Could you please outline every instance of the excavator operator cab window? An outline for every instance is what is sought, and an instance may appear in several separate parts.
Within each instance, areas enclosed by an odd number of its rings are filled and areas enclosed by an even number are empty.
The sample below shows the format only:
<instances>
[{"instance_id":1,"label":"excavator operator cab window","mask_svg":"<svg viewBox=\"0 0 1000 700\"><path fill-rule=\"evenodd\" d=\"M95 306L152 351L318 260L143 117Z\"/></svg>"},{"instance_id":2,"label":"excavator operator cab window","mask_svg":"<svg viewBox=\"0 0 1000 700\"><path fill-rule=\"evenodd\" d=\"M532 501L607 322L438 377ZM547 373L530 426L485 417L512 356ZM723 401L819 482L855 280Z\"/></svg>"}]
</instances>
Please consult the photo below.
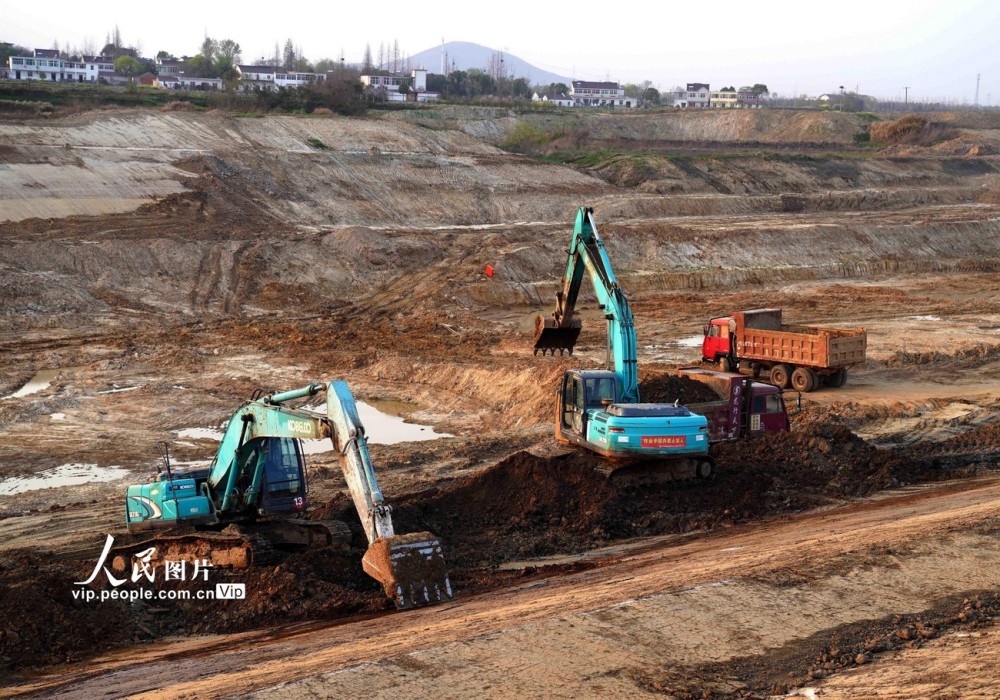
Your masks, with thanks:
<instances>
[{"instance_id":1,"label":"excavator operator cab window","mask_svg":"<svg viewBox=\"0 0 1000 700\"><path fill-rule=\"evenodd\" d=\"M292 438L270 438L268 442L264 476L265 486L265 492L268 497L278 497L295 496L301 493L303 485L302 479L304 463L298 441Z\"/></svg>"},{"instance_id":2,"label":"excavator operator cab window","mask_svg":"<svg viewBox=\"0 0 1000 700\"><path fill-rule=\"evenodd\" d=\"M585 381L586 391L586 404L588 408L599 407L603 408L605 400L615 402L615 383L613 378L609 377L600 377L598 378L589 378Z\"/></svg>"}]
</instances>

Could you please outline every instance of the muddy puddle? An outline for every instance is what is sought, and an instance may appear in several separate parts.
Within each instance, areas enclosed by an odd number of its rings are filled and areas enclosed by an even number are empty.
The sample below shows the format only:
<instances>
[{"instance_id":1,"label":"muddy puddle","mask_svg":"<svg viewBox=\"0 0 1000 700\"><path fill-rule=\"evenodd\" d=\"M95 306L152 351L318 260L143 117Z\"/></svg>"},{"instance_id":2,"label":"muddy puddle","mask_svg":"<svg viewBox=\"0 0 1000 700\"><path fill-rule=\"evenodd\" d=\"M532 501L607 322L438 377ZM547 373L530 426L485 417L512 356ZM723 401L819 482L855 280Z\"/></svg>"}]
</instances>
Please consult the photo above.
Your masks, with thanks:
<instances>
[{"instance_id":1,"label":"muddy puddle","mask_svg":"<svg viewBox=\"0 0 1000 700\"><path fill-rule=\"evenodd\" d=\"M21 494L25 492L43 489L82 485L87 483L110 482L122 479L129 475L129 470L117 466L101 467L95 464L71 463L53 468L28 477L13 477L0 480L0 496Z\"/></svg>"},{"instance_id":2,"label":"muddy puddle","mask_svg":"<svg viewBox=\"0 0 1000 700\"><path fill-rule=\"evenodd\" d=\"M433 427L405 421L402 416L410 413L418 407L414 404L390 400L376 400L369 403L356 401L358 412L370 444L379 444L388 445L409 442L428 441L455 436L450 434L437 432ZM224 428L188 428L176 431L178 438L186 440L195 439L203 439L221 441L224 434ZM300 442L306 455L333 451L333 446L330 440L319 440L305 439ZM309 406L309 410L322 415L323 406Z\"/></svg>"},{"instance_id":3,"label":"muddy puddle","mask_svg":"<svg viewBox=\"0 0 1000 700\"><path fill-rule=\"evenodd\" d=\"M0 400L14 398L19 398L41 392L50 387L52 383L62 374L71 372L75 370L82 369L81 367L71 367L67 368L61 368L40 370L27 382L18 390L6 396L0 397Z\"/></svg>"}]
</instances>

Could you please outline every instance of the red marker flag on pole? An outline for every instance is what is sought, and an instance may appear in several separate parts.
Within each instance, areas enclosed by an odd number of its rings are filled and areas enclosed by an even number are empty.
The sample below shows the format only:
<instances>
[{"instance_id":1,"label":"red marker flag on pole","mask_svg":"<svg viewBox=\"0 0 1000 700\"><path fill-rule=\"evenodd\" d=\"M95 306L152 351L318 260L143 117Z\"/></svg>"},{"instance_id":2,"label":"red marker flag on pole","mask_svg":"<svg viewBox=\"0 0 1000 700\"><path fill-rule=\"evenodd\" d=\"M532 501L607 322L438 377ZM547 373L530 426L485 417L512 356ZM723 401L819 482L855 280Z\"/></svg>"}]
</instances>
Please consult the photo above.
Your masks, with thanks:
<instances>
[{"instance_id":1,"label":"red marker flag on pole","mask_svg":"<svg viewBox=\"0 0 1000 700\"><path fill-rule=\"evenodd\" d=\"M494 278L495 270L493 266L489 264L487 264L484 269L485 274L489 278Z\"/></svg>"}]
</instances>

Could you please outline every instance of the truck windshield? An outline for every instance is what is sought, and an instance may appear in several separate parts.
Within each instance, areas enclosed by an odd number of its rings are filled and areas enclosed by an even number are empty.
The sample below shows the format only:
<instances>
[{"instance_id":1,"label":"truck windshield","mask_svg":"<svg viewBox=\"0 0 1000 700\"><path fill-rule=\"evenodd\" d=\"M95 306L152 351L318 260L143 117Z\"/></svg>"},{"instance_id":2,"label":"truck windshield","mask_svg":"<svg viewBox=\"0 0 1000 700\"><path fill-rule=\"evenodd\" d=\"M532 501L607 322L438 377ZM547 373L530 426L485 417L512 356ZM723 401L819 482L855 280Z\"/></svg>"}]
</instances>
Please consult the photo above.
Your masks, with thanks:
<instances>
[{"instance_id":1,"label":"truck windshield","mask_svg":"<svg viewBox=\"0 0 1000 700\"><path fill-rule=\"evenodd\" d=\"M615 399L615 383L613 378L609 377L603 377L599 378L589 378L585 380L587 406L601 406L603 400L609 399L613 402Z\"/></svg>"},{"instance_id":2,"label":"truck windshield","mask_svg":"<svg viewBox=\"0 0 1000 700\"><path fill-rule=\"evenodd\" d=\"M769 394L762 396L755 396L753 400L752 413L760 414L763 413L779 413L784 411L782 399L780 395L776 394Z\"/></svg>"},{"instance_id":3,"label":"truck windshield","mask_svg":"<svg viewBox=\"0 0 1000 700\"><path fill-rule=\"evenodd\" d=\"M267 493L273 496L294 495L299 494L304 464L296 439L287 438L274 438L269 440L265 470L265 481Z\"/></svg>"}]
</instances>

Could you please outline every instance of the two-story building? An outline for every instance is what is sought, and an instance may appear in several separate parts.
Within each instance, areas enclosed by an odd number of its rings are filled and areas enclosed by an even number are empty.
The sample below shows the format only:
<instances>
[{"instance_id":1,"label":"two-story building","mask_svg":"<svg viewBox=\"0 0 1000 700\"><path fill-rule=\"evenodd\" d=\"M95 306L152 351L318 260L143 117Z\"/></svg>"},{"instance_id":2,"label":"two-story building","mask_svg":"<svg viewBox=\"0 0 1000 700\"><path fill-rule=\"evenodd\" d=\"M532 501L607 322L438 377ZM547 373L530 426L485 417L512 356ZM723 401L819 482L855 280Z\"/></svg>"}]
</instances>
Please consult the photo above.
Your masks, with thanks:
<instances>
[{"instance_id":1,"label":"two-story building","mask_svg":"<svg viewBox=\"0 0 1000 700\"><path fill-rule=\"evenodd\" d=\"M14 80L33 80L85 82L89 80L96 80L96 71L92 79L85 63L78 61L60 58L57 50L47 49L35 49L32 56L12 56L8 58L8 78Z\"/></svg>"},{"instance_id":2,"label":"two-story building","mask_svg":"<svg viewBox=\"0 0 1000 700\"><path fill-rule=\"evenodd\" d=\"M738 92L734 89L724 89L710 92L710 104L712 108L736 108L738 105Z\"/></svg>"},{"instance_id":3,"label":"two-story building","mask_svg":"<svg viewBox=\"0 0 1000 700\"><path fill-rule=\"evenodd\" d=\"M404 101L408 99L420 102L434 101L439 97L438 93L427 91L427 69L412 69L409 75L401 74L379 75L361 75L360 80L369 91L384 91L386 99L393 102ZM410 90L406 93L400 93L400 86L406 83ZM408 98L407 94L414 95Z\"/></svg>"},{"instance_id":4,"label":"two-story building","mask_svg":"<svg viewBox=\"0 0 1000 700\"><path fill-rule=\"evenodd\" d=\"M634 106L633 99L625 97L623 86L616 82L571 81L570 94L575 106L594 107L619 107L630 108Z\"/></svg>"},{"instance_id":5,"label":"two-story building","mask_svg":"<svg viewBox=\"0 0 1000 700\"><path fill-rule=\"evenodd\" d=\"M237 65L237 71L240 75L241 89L248 90L256 89L271 90L275 89L275 78L276 68L273 66L259 65Z\"/></svg>"},{"instance_id":6,"label":"two-story building","mask_svg":"<svg viewBox=\"0 0 1000 700\"><path fill-rule=\"evenodd\" d=\"M710 107L710 88L709 84L697 83L688 83L686 86L686 99L688 107L705 108Z\"/></svg>"},{"instance_id":7,"label":"two-story building","mask_svg":"<svg viewBox=\"0 0 1000 700\"><path fill-rule=\"evenodd\" d=\"M760 95L754 92L752 87L747 86L743 86L739 88L737 95L737 106L743 108L758 108L762 107Z\"/></svg>"}]
</instances>

